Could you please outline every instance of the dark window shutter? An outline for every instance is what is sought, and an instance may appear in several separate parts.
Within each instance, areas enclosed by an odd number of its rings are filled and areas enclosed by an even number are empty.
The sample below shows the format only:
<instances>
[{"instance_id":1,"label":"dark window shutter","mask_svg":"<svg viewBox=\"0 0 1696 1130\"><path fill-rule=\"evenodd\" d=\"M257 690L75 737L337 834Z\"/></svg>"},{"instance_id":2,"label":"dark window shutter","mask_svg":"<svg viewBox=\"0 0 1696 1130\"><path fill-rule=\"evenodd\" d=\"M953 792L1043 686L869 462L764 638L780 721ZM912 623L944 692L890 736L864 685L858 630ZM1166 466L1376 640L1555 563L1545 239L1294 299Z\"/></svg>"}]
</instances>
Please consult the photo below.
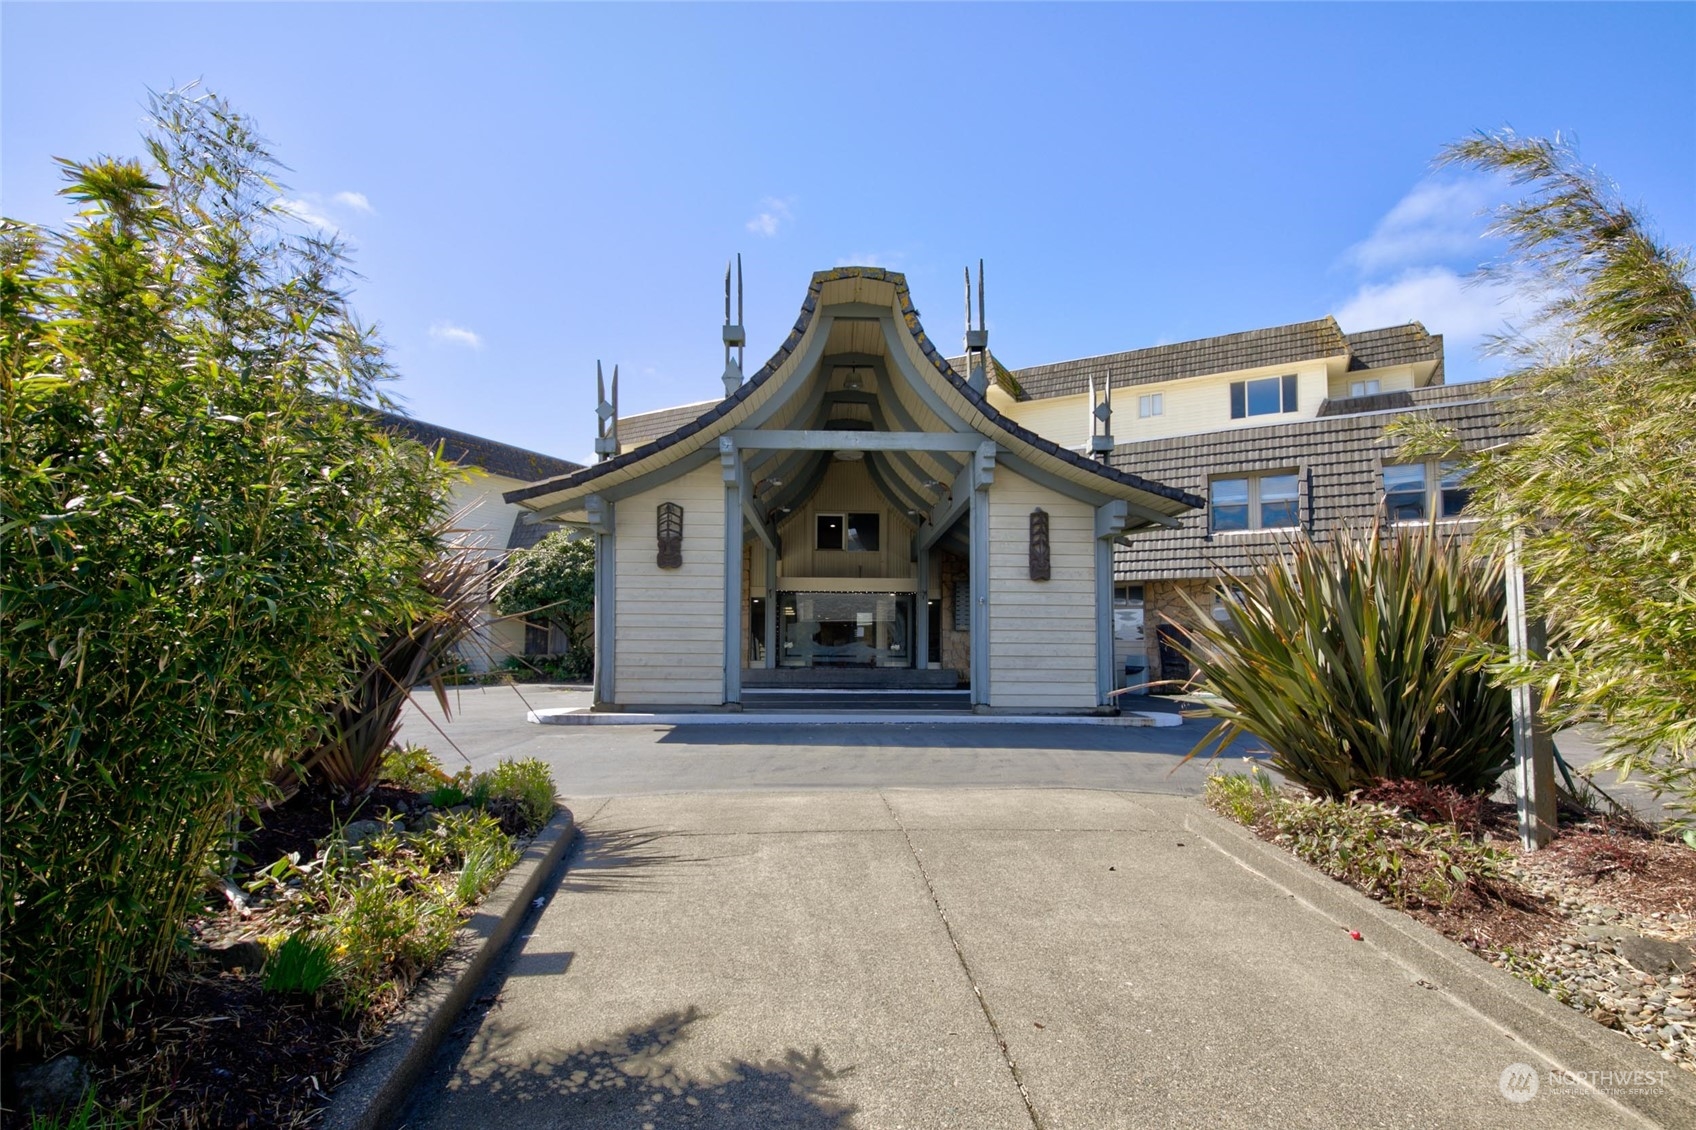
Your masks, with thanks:
<instances>
[{"instance_id":1,"label":"dark window shutter","mask_svg":"<svg viewBox=\"0 0 1696 1130\"><path fill-rule=\"evenodd\" d=\"M1230 383L1230 410L1232 419L1246 418L1246 406L1245 383L1240 381Z\"/></svg>"},{"instance_id":2,"label":"dark window shutter","mask_svg":"<svg viewBox=\"0 0 1696 1130\"><path fill-rule=\"evenodd\" d=\"M1282 411L1287 412L1297 411L1297 377L1293 375L1284 375L1282 379Z\"/></svg>"}]
</instances>

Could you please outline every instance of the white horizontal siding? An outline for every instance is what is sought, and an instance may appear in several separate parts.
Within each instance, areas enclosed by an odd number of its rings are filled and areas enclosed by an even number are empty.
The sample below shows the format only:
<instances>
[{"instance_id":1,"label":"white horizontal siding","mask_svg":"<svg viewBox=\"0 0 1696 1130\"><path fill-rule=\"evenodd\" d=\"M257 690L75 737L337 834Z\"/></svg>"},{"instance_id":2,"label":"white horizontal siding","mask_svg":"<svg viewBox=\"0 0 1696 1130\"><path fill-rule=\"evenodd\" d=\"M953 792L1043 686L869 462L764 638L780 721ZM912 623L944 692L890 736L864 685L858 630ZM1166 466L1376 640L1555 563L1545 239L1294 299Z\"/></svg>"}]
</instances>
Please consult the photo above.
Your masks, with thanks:
<instances>
[{"instance_id":1,"label":"white horizontal siding","mask_svg":"<svg viewBox=\"0 0 1696 1130\"><path fill-rule=\"evenodd\" d=\"M990 706L998 708L1039 709L1088 709L1097 705L1094 530L1094 509L999 467L989 493L989 628ZM1029 527L1031 511L1039 507L1048 512L1053 579L1046 581L1029 580Z\"/></svg>"},{"instance_id":2,"label":"white horizontal siding","mask_svg":"<svg viewBox=\"0 0 1696 1130\"><path fill-rule=\"evenodd\" d=\"M614 700L619 704L712 705L723 703L723 652L724 486L717 462L616 503L615 670ZM684 509L682 567L662 570L657 565L657 507L664 502L675 502Z\"/></svg>"}]
</instances>

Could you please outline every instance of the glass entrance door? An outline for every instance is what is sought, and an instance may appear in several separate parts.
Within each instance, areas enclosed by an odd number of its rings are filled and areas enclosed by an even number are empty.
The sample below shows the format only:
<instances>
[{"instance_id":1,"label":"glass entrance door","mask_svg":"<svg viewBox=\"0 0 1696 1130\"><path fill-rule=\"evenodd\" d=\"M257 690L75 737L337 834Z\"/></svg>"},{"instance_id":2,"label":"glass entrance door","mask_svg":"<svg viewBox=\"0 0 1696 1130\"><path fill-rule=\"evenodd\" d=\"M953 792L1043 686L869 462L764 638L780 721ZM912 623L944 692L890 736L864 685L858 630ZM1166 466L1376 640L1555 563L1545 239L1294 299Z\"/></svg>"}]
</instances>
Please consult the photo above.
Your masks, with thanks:
<instances>
[{"instance_id":1,"label":"glass entrance door","mask_svg":"<svg viewBox=\"0 0 1696 1130\"><path fill-rule=\"evenodd\" d=\"M787 592L779 593L782 649L779 665L796 668L909 668L913 666L911 617L913 597L909 594L885 593Z\"/></svg>"}]
</instances>

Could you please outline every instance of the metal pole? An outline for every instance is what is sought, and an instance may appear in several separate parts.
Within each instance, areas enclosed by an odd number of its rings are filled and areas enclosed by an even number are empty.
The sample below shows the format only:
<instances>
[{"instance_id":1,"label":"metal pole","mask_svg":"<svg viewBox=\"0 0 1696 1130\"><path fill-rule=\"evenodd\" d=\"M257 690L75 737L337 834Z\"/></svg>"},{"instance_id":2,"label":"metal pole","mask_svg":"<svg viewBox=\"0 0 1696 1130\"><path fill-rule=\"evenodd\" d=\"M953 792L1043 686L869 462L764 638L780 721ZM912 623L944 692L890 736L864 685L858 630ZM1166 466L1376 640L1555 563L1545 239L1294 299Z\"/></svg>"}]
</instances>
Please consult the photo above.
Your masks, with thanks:
<instances>
[{"instance_id":1,"label":"metal pole","mask_svg":"<svg viewBox=\"0 0 1696 1130\"><path fill-rule=\"evenodd\" d=\"M1552 738L1542 720L1535 690L1528 682L1511 687L1512 717L1518 822L1522 846L1529 852L1549 843L1558 830ZM1529 620L1526 602L1524 573L1520 556L1520 536L1516 533L1509 547L1505 573L1510 659L1521 664L1543 645L1542 625Z\"/></svg>"}]
</instances>

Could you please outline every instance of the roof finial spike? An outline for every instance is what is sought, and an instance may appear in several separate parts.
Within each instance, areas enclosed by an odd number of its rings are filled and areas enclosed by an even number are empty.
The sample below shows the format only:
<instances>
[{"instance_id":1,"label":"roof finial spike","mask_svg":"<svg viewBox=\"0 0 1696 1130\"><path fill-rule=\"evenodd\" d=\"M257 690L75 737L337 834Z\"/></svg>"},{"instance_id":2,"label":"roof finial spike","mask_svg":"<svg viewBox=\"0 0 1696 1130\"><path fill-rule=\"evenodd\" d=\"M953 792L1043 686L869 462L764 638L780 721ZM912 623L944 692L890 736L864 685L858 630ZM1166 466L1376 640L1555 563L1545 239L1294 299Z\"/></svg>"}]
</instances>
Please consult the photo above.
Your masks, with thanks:
<instances>
[{"instance_id":1,"label":"roof finial spike","mask_svg":"<svg viewBox=\"0 0 1696 1130\"><path fill-rule=\"evenodd\" d=\"M725 281L725 323L722 330L722 337L724 348L724 370L722 376L724 393L727 398L736 393L743 383L742 367L745 345L745 332L741 323L742 313L742 274L741 255L737 253L733 262L727 261ZM736 320L732 323L732 277L734 267L736 298ZM733 346L736 351L734 361L732 357Z\"/></svg>"},{"instance_id":2,"label":"roof finial spike","mask_svg":"<svg viewBox=\"0 0 1696 1130\"><path fill-rule=\"evenodd\" d=\"M611 397L609 401L602 363L597 359L597 436L594 449L601 460L609 459L620 453L617 435L618 368L615 364L611 387Z\"/></svg>"},{"instance_id":3,"label":"roof finial spike","mask_svg":"<svg viewBox=\"0 0 1696 1130\"><path fill-rule=\"evenodd\" d=\"M1112 403L1111 373L1104 380L1104 400L1093 408L1092 437L1090 443L1091 454L1105 462L1112 452L1114 445L1111 427ZM1094 400L1092 374L1091 383L1091 400ZM1099 433L1095 428L1094 421L1100 421Z\"/></svg>"},{"instance_id":4,"label":"roof finial spike","mask_svg":"<svg viewBox=\"0 0 1696 1130\"><path fill-rule=\"evenodd\" d=\"M978 281L978 327L981 331L986 330L985 311L985 283L984 260L980 257Z\"/></svg>"},{"instance_id":5,"label":"roof finial spike","mask_svg":"<svg viewBox=\"0 0 1696 1130\"><path fill-rule=\"evenodd\" d=\"M978 298L979 316L979 325L974 329L972 318L972 291L970 265L965 268L965 311L966 321L965 344L968 387L980 395L987 395L989 382L987 346L987 333L982 324L983 286L982 260L980 259Z\"/></svg>"},{"instance_id":6,"label":"roof finial spike","mask_svg":"<svg viewBox=\"0 0 1696 1130\"><path fill-rule=\"evenodd\" d=\"M968 265L964 270L965 288L965 331L969 338L972 327L972 302L970 269Z\"/></svg>"}]
</instances>

